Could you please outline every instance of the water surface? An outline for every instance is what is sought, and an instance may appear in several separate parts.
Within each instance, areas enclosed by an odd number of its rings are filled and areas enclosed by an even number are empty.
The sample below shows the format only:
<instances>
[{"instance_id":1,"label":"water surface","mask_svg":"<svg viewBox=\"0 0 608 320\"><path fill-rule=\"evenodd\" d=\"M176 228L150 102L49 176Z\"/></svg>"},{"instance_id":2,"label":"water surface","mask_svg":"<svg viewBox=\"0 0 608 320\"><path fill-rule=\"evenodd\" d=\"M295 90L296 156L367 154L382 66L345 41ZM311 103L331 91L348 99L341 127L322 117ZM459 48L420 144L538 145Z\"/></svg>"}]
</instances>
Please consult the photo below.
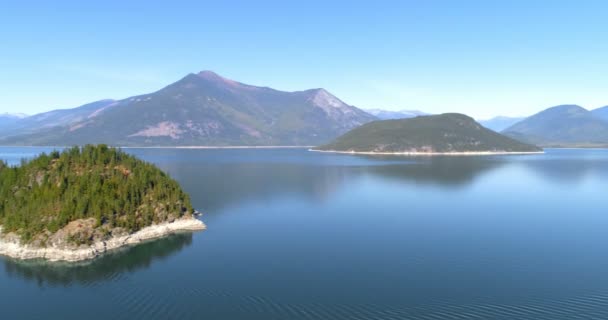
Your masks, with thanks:
<instances>
[{"instance_id":1,"label":"water surface","mask_svg":"<svg viewBox=\"0 0 608 320\"><path fill-rule=\"evenodd\" d=\"M236 150L125 149L170 173L191 196L195 207L201 211L209 230L199 233L178 235L123 250L86 264L51 264L34 261L20 262L0 257L0 309L5 319L203 319L608 319L608 197L608 150L549 150L543 155L454 157L375 157L313 153L302 149ZM0 148L0 158L12 164L53 148Z\"/></svg>"}]
</instances>

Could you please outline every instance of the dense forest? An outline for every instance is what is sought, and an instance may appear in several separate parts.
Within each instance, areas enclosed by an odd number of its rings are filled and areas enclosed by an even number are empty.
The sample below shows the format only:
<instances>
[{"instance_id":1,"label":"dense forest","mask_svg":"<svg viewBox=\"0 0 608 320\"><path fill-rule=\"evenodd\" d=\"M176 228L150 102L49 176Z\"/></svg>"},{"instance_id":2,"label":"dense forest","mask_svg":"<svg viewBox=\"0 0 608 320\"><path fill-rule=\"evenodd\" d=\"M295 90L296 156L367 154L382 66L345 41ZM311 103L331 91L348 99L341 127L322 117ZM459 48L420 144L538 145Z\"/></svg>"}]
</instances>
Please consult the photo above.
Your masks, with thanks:
<instances>
[{"instance_id":1,"label":"dense forest","mask_svg":"<svg viewBox=\"0 0 608 320\"><path fill-rule=\"evenodd\" d=\"M55 151L49 154L43 154L30 161L22 161L21 165L12 167L0 161L0 223L3 227L3 232L14 232L21 236L22 241L27 241L42 233L54 233L72 221L80 219L95 218L98 227L103 225L106 230L117 227L132 232L152 224L171 220L193 212L189 197L181 189L177 182L153 165L140 160L119 150L103 145L89 145L82 147L74 147L61 152Z\"/></svg>"}]
</instances>

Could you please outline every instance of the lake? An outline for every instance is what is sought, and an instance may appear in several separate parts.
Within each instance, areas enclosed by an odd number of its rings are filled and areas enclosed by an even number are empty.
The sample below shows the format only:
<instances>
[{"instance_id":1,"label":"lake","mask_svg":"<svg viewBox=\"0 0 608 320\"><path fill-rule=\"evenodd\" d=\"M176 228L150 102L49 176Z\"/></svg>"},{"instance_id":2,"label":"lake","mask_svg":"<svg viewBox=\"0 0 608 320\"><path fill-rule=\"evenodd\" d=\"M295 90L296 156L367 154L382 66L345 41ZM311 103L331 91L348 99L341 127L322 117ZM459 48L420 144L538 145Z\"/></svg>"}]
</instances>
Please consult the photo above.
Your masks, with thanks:
<instances>
[{"instance_id":1,"label":"lake","mask_svg":"<svg viewBox=\"0 0 608 320\"><path fill-rule=\"evenodd\" d=\"M124 149L155 164L175 178L190 195L208 228L205 232L178 235L122 250L85 264L72 265L31 261L20 262L0 257L0 307L3 319L464 319L607 319L608 311L608 150L570 150L550 149L541 155L446 157L370 157L309 152L304 149ZM51 148L0 148L0 158L14 165Z\"/></svg>"}]
</instances>

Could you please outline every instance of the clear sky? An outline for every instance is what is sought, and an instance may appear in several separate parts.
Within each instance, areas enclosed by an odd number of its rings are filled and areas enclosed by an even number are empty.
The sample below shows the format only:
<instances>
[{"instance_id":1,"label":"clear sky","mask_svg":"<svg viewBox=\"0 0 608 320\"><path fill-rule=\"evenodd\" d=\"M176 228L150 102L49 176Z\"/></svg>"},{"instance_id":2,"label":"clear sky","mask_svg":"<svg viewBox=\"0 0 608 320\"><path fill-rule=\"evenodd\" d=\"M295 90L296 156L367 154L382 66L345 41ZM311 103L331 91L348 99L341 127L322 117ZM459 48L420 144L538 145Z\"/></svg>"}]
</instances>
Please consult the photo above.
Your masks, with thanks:
<instances>
[{"instance_id":1,"label":"clear sky","mask_svg":"<svg viewBox=\"0 0 608 320\"><path fill-rule=\"evenodd\" d=\"M21 112L30 114L57 108L75 107L102 98L121 98L154 91L192 72L212 70L226 77L250 84L268 86L285 91L323 87L350 104L363 108L418 109L434 113L458 111L481 119L496 115L528 115L557 104L579 104L589 109L608 105L608 1L490 1L380 1L132 1L22 1L1 1L0 12L0 112Z\"/></svg>"}]
</instances>

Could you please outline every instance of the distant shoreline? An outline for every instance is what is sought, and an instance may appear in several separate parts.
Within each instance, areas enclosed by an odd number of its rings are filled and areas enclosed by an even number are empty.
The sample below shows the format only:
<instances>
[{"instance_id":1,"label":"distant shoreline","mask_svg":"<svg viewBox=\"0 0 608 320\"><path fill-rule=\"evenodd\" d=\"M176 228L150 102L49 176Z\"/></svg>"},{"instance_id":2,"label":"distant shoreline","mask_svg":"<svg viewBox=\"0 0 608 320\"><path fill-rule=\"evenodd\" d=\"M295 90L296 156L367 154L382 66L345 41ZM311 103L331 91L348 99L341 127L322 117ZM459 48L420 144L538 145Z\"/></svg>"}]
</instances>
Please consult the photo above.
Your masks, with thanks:
<instances>
[{"instance_id":1,"label":"distant shoreline","mask_svg":"<svg viewBox=\"0 0 608 320\"><path fill-rule=\"evenodd\" d=\"M578 150L608 150L608 147L604 146L605 147L546 147L543 149L553 149Z\"/></svg>"},{"instance_id":2,"label":"distant shoreline","mask_svg":"<svg viewBox=\"0 0 608 320\"><path fill-rule=\"evenodd\" d=\"M308 149L309 151L341 153L352 153L347 151L327 151L314 149L315 146L110 146L113 147L123 149ZM544 149L557 149L590 150L608 150L608 146L603 147L541 147ZM0 148L68 148L73 146L40 146L23 145L19 146L0 146ZM456 153L433 153L433 155L439 155L454 154ZM499 154L514 154L508 152L498 153ZM529 153L545 153L543 152L526 152ZM403 155L406 153L395 153L394 154ZM527 154L522 152L516 152L522 154ZM426 153L416 153L421 155ZM373 153L377 155L382 153ZM390 155L394 153L386 153Z\"/></svg>"},{"instance_id":3,"label":"distant shoreline","mask_svg":"<svg viewBox=\"0 0 608 320\"><path fill-rule=\"evenodd\" d=\"M145 147L147 146L141 147L127 146L125 147L116 147L123 149L301 149L310 148L314 146L151 146Z\"/></svg>"},{"instance_id":4,"label":"distant shoreline","mask_svg":"<svg viewBox=\"0 0 608 320\"><path fill-rule=\"evenodd\" d=\"M333 153L340 154L363 155L389 155L412 156L473 156L496 155L515 155L538 154L544 154L544 151L516 152L510 152L504 151L500 152L486 151L456 152L374 152L352 151L323 150L314 149L308 149L312 152Z\"/></svg>"},{"instance_id":5,"label":"distant shoreline","mask_svg":"<svg viewBox=\"0 0 608 320\"><path fill-rule=\"evenodd\" d=\"M0 235L0 255L21 260L42 259L53 262L61 261L64 262L79 262L94 259L106 253L120 248L139 244L143 242L167 236L171 234L183 232L192 232L206 229L205 223L193 217L178 219L172 222L163 223L149 226L131 234L111 238L107 240L97 242L89 246L82 246L77 248L67 247L43 247L31 246L27 244L21 244L16 238L7 239L6 235ZM2 229L0 225L0 234Z\"/></svg>"},{"instance_id":6,"label":"distant shoreline","mask_svg":"<svg viewBox=\"0 0 608 320\"><path fill-rule=\"evenodd\" d=\"M315 146L115 146L107 145L114 148L127 149L302 149L311 148ZM37 146L25 145L23 146L0 146L0 148L69 148L73 146ZM83 146L82 144L77 146Z\"/></svg>"}]
</instances>

